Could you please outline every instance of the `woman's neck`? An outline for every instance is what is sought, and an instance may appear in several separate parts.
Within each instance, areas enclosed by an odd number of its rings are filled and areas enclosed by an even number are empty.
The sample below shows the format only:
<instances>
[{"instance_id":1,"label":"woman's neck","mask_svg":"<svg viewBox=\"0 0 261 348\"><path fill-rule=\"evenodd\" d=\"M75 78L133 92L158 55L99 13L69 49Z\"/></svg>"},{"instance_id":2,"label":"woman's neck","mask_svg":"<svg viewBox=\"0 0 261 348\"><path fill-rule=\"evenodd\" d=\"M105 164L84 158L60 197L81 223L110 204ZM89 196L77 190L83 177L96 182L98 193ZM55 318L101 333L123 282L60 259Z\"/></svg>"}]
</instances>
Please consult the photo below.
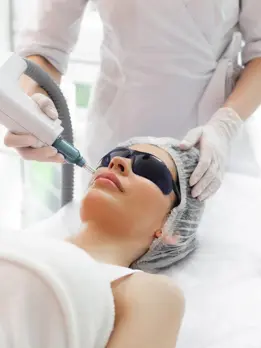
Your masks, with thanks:
<instances>
[{"instance_id":1,"label":"woman's neck","mask_svg":"<svg viewBox=\"0 0 261 348\"><path fill-rule=\"evenodd\" d=\"M108 228L104 229L93 222L89 222L88 226L84 225L79 233L75 236L70 238L69 241L85 251L91 256L95 259L100 262L117 265L125 267L129 267L135 258L132 251L136 248L132 248L130 241L125 240L122 238L120 238L122 231L119 233L108 231Z\"/></svg>"}]
</instances>

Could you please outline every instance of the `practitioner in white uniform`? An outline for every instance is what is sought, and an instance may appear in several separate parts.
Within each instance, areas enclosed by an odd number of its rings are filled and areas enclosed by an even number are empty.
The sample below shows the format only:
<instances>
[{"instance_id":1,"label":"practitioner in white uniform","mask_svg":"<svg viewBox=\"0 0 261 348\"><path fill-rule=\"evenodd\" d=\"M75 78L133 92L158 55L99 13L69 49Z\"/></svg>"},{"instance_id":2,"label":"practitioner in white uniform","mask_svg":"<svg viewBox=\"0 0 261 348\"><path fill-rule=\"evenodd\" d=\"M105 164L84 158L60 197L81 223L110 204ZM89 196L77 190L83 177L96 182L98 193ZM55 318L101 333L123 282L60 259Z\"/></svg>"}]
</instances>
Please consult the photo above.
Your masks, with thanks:
<instances>
[{"instance_id":1,"label":"practitioner in white uniform","mask_svg":"<svg viewBox=\"0 0 261 348\"><path fill-rule=\"evenodd\" d=\"M134 348L175 348L184 310L184 301L182 293L172 281L165 276L152 274L143 271L154 273L171 265L194 250L196 241L196 232L203 210L204 204L191 196L188 179L198 162L199 155L196 149L183 152L179 149L178 142L167 138L146 138L133 139L121 145L103 157L82 202L80 214L83 225L80 231L65 241L23 235L0 237L0 348Z\"/></svg>"},{"instance_id":2,"label":"practitioner in white uniform","mask_svg":"<svg viewBox=\"0 0 261 348\"><path fill-rule=\"evenodd\" d=\"M202 157L189 183L193 186L192 195L202 200L212 195L220 187L233 140L240 134L230 167L243 170L253 166L254 160L248 137L244 129L239 132L244 121L248 119L260 104L261 100L261 0L145 0L141 1L125 0L97 0L96 4L104 27L104 37L101 49L101 71L95 88L86 124L87 159L94 165L104 153L120 142L134 136L168 136L180 139L189 131L183 142L183 148L188 148L198 143ZM60 83L61 76L65 74L70 54L77 40L83 15L88 0L34 0L32 4L17 44L17 52L36 62L50 73L56 81ZM27 148L36 143L36 139L29 136L15 136L9 133L5 141L7 145L15 147L24 158L42 161L63 161L54 148L47 148L34 150ZM22 78L22 86L30 96L38 92L44 93L36 84L27 78ZM41 108L46 110L46 103L36 98ZM238 65L238 55L241 55L242 66Z\"/></svg>"}]
</instances>

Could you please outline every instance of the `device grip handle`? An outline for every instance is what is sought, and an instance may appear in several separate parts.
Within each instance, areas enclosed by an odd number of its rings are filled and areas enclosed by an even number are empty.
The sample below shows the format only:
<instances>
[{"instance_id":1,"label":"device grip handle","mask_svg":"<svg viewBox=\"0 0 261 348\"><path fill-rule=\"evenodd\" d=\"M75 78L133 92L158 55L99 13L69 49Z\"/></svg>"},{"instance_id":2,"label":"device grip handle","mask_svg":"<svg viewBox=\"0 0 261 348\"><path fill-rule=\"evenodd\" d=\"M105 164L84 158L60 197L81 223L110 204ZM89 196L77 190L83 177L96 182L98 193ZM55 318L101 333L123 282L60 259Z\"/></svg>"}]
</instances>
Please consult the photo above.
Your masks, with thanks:
<instances>
[{"instance_id":1,"label":"device grip handle","mask_svg":"<svg viewBox=\"0 0 261 348\"><path fill-rule=\"evenodd\" d=\"M61 125L64 130L62 136L69 142L73 145L73 133L71 121L70 112L65 98L60 88L47 72L46 72L38 65L32 61L25 58L24 59L27 65L27 68L24 73L26 75L33 79L39 86L41 88L45 91L53 102L55 106L58 113L58 116L61 121Z\"/></svg>"}]
</instances>

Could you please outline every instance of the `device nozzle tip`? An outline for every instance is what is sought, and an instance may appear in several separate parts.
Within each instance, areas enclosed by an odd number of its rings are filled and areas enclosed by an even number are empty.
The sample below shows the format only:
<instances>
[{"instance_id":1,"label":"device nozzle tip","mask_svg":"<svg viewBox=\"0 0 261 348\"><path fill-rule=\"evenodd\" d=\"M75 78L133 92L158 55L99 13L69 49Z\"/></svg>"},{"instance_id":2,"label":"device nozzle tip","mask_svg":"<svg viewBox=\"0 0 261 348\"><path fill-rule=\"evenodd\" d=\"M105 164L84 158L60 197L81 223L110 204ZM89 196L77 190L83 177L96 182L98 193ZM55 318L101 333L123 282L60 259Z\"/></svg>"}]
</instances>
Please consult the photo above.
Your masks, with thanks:
<instances>
[{"instance_id":1,"label":"device nozzle tip","mask_svg":"<svg viewBox=\"0 0 261 348\"><path fill-rule=\"evenodd\" d=\"M83 166L83 168L92 174L95 172L95 168L94 170L92 167L85 163Z\"/></svg>"}]
</instances>

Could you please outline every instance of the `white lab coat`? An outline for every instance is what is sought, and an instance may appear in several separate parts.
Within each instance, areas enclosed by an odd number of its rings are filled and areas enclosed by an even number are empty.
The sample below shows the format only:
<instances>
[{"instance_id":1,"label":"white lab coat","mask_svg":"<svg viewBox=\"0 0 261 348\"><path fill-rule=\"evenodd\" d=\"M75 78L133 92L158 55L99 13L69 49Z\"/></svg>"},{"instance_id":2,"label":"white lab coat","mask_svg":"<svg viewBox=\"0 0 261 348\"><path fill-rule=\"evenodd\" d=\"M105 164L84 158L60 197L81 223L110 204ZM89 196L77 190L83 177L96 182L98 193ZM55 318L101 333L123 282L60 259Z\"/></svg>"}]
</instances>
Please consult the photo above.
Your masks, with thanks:
<instances>
[{"instance_id":1,"label":"white lab coat","mask_svg":"<svg viewBox=\"0 0 261 348\"><path fill-rule=\"evenodd\" d=\"M101 72L93 93L91 106L87 118L86 141L86 154L91 163L95 164L103 154L121 141L133 136L149 135L154 136L169 136L180 138L191 128L204 124L223 103L231 91L240 70L237 63L238 54L241 49L241 34L245 42L242 54L243 65L256 57L261 57L261 0L255 0L131 0L96 0L97 5L104 27L104 38L101 49ZM17 50L21 55L39 54L45 57L62 73L66 71L69 55L77 39L82 15L86 4L86 0L63 1L59 0L49 0L48 4L43 0L37 0L37 13L33 19L29 20L18 41ZM247 161L251 172L256 169L252 167L253 155L245 133L235 155L235 168L245 171ZM242 159L242 147L245 151Z\"/></svg>"}]
</instances>

